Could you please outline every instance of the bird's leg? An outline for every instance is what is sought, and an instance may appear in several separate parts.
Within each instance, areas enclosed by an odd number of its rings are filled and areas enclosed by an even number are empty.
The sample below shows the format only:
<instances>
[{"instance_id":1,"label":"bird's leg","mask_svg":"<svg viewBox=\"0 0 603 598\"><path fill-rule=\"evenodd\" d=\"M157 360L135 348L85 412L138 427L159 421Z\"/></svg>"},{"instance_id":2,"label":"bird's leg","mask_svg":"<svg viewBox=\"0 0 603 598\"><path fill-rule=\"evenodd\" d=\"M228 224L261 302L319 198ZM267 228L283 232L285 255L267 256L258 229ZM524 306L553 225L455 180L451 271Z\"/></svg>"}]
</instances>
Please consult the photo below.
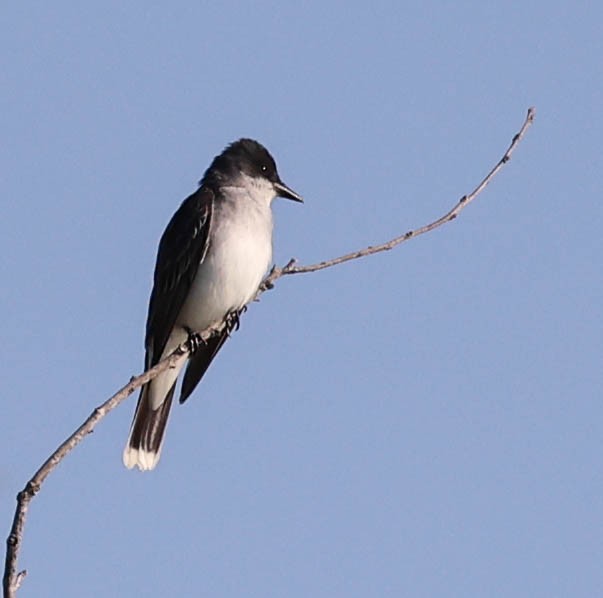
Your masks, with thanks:
<instances>
[{"instance_id":1,"label":"bird's leg","mask_svg":"<svg viewBox=\"0 0 603 598\"><path fill-rule=\"evenodd\" d=\"M194 331L188 327L185 327L185 331L187 332L188 338L187 340L190 348L191 355L195 353L201 346L206 344L204 339L203 339L202 335Z\"/></svg>"},{"instance_id":2,"label":"bird's leg","mask_svg":"<svg viewBox=\"0 0 603 598\"><path fill-rule=\"evenodd\" d=\"M227 334L230 335L233 331L237 331L240 326L240 316L247 310L247 306L243 306L241 309L233 311L228 314L225 319L225 325L227 330Z\"/></svg>"},{"instance_id":3,"label":"bird's leg","mask_svg":"<svg viewBox=\"0 0 603 598\"><path fill-rule=\"evenodd\" d=\"M226 333L229 337L234 330L238 329L239 325L239 317L238 312L234 311L228 313L225 319L225 325Z\"/></svg>"}]
</instances>

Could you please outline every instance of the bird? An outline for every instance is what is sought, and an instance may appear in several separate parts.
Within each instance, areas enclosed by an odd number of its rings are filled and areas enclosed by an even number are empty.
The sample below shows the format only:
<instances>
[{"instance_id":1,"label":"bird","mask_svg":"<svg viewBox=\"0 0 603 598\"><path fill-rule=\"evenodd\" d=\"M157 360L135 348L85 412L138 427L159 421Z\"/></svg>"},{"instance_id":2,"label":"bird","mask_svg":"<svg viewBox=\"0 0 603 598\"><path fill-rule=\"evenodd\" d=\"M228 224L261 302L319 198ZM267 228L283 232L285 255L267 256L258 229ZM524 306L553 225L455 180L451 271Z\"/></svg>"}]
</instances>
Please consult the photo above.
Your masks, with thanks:
<instances>
[{"instance_id":1,"label":"bird","mask_svg":"<svg viewBox=\"0 0 603 598\"><path fill-rule=\"evenodd\" d=\"M218 352L239 322L239 315L253 299L272 262L273 219L271 205L276 196L303 203L303 198L284 183L279 176L274 158L262 144L250 138L242 138L231 143L213 160L203 176L196 191L184 200L169 222L159 242L146 324L145 345L145 370L150 369L186 340L194 340L192 352L179 357L175 364L144 385L141 389L123 456L123 463L129 469L136 467L142 471L154 470L160 458L166 426L179 374L186 364L178 402L184 403L194 390ZM204 341L197 335L211 327L215 332Z\"/></svg>"}]
</instances>

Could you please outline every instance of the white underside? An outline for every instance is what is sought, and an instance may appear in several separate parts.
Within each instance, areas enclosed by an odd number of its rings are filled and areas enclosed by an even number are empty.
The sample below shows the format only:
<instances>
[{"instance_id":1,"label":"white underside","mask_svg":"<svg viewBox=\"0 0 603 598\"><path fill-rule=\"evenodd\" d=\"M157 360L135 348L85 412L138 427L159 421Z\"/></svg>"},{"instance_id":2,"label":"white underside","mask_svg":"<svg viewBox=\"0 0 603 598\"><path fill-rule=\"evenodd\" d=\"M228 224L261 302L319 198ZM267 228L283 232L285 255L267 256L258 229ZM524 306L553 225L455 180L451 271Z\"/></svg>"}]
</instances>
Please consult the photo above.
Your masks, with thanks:
<instances>
[{"instance_id":1,"label":"white underside","mask_svg":"<svg viewBox=\"0 0 603 598\"><path fill-rule=\"evenodd\" d=\"M262 280L272 261L272 237L273 223L270 205L274 195L273 187L250 185L224 188L223 192L228 193L232 200L216 202L212 219L209 248L193 282L189 293L166 345L162 357L166 356L187 338L187 329L199 332L220 323L229 312L240 309L253 299ZM159 407L188 359L184 356L170 369L153 380L149 389L149 398L154 409Z\"/></svg>"}]
</instances>

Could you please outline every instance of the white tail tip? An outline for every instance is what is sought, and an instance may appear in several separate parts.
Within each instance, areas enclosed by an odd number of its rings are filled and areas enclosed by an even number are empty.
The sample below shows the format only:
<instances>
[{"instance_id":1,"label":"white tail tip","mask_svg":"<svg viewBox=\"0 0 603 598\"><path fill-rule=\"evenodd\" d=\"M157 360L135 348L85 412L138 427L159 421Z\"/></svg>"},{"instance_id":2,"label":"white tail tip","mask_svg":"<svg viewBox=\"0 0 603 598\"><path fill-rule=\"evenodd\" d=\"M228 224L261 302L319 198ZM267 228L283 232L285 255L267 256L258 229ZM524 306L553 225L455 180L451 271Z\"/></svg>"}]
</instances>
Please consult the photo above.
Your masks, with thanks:
<instances>
[{"instance_id":1,"label":"white tail tip","mask_svg":"<svg viewBox=\"0 0 603 598\"><path fill-rule=\"evenodd\" d=\"M135 448L128 445L125 448L122 456L125 467L129 469L136 467L142 471L149 471L154 469L158 462L160 457L160 452L154 452L146 451L141 448Z\"/></svg>"}]
</instances>

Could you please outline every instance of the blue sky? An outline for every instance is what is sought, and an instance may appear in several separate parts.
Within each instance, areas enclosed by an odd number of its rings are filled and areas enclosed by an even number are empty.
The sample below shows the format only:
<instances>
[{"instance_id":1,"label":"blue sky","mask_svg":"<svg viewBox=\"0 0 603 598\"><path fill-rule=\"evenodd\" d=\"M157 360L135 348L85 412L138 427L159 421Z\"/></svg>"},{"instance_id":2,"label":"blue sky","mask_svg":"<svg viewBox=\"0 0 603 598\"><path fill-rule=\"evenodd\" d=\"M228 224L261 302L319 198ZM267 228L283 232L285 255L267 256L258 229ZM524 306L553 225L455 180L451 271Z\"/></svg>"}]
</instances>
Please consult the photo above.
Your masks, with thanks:
<instances>
[{"instance_id":1,"label":"blue sky","mask_svg":"<svg viewBox=\"0 0 603 598\"><path fill-rule=\"evenodd\" d=\"M178 204L193 190L213 156L238 136L256 137L273 152L283 179L306 198L306 204L276 203L275 258L280 264L295 256L304 265L385 240L444 214L498 160L532 104L538 119L510 163L482 196L453 223L390 252L318 273L287 278L251 308L189 403L173 410L160 467L149 475L125 470L120 461L136 398L115 410L53 474L31 506L20 563L30 571L19 596L495 596L595 596L603 592L603 429L603 330L601 149L603 93L601 11L594 3L535 2L509 3L248 3L70 3L15 2L4 7L0 59L2 216L0 220L3 332L0 360L3 434L0 440L0 518L7 535L17 492L53 449L99 404L142 368L144 323L158 238Z\"/></svg>"}]
</instances>

